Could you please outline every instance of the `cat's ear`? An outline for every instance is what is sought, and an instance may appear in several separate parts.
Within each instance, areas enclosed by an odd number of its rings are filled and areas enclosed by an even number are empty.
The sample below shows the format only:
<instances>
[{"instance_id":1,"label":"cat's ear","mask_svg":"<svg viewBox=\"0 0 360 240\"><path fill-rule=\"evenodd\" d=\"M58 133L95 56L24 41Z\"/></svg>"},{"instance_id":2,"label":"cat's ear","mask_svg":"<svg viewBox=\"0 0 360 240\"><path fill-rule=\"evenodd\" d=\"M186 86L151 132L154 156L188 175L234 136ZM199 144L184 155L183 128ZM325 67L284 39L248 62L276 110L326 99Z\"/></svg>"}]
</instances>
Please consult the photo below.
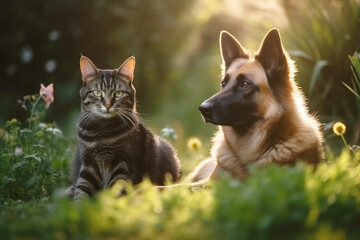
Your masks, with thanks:
<instances>
[{"instance_id":1,"label":"cat's ear","mask_svg":"<svg viewBox=\"0 0 360 240\"><path fill-rule=\"evenodd\" d=\"M84 56L81 56L80 61L80 68L82 76L82 80L85 82L90 80L94 78L99 72L99 71L94 64L90 59Z\"/></svg>"},{"instance_id":2,"label":"cat's ear","mask_svg":"<svg viewBox=\"0 0 360 240\"><path fill-rule=\"evenodd\" d=\"M116 73L125 76L129 81L133 81L134 76L135 64L135 58L136 57L132 56L128 58L127 58L116 71Z\"/></svg>"}]
</instances>

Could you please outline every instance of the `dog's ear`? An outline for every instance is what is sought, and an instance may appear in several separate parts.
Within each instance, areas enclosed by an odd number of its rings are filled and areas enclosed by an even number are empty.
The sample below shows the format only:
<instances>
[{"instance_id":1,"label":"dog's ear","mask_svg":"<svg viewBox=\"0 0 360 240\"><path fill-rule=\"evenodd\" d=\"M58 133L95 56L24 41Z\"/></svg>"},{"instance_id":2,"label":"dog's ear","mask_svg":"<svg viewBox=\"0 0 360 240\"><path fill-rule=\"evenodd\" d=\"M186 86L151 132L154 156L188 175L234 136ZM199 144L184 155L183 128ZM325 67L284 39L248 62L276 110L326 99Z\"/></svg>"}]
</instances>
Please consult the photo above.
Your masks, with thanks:
<instances>
[{"instance_id":1,"label":"dog's ear","mask_svg":"<svg viewBox=\"0 0 360 240\"><path fill-rule=\"evenodd\" d=\"M248 58L248 57L244 52L240 43L229 33L225 31L221 31L219 40L220 42L221 53L223 61L225 68L228 68L233 61L238 58Z\"/></svg>"},{"instance_id":2,"label":"dog's ear","mask_svg":"<svg viewBox=\"0 0 360 240\"><path fill-rule=\"evenodd\" d=\"M283 49L280 35L278 30L277 29L273 29L268 32L268 33L264 38L257 56L256 57L261 63L263 66L267 74L272 75L274 72L278 72L284 70L284 66L286 66L286 57L283 51Z\"/></svg>"}]
</instances>

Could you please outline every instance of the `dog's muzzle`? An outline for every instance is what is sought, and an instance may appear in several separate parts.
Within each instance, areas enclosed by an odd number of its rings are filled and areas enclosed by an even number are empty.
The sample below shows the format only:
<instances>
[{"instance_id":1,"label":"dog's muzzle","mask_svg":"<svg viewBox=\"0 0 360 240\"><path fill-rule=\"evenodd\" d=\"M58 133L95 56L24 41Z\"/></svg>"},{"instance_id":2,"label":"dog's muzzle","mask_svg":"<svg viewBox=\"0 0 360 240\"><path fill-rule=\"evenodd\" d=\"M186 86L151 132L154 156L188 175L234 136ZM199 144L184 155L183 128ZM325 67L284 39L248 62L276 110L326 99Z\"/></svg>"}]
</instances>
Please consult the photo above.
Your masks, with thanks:
<instances>
[{"instance_id":1,"label":"dog's muzzle","mask_svg":"<svg viewBox=\"0 0 360 240\"><path fill-rule=\"evenodd\" d=\"M212 114L213 110L213 104L210 103L206 101L202 103L199 107L199 109L202 115L205 122L209 122L211 119Z\"/></svg>"}]
</instances>

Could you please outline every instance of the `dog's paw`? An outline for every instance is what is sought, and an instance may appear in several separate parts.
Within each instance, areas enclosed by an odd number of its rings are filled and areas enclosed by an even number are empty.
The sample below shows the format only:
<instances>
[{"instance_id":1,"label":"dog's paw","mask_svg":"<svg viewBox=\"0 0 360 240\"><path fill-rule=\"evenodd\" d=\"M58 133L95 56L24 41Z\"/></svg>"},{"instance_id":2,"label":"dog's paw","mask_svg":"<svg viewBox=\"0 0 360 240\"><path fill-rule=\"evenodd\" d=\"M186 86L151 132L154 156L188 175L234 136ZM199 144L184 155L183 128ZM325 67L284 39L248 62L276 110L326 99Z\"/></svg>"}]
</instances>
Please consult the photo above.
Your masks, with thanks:
<instances>
[{"instance_id":1,"label":"dog's paw","mask_svg":"<svg viewBox=\"0 0 360 240\"><path fill-rule=\"evenodd\" d=\"M265 167L271 164L273 161L272 161L268 159L259 159L255 164L256 167L261 168Z\"/></svg>"}]
</instances>

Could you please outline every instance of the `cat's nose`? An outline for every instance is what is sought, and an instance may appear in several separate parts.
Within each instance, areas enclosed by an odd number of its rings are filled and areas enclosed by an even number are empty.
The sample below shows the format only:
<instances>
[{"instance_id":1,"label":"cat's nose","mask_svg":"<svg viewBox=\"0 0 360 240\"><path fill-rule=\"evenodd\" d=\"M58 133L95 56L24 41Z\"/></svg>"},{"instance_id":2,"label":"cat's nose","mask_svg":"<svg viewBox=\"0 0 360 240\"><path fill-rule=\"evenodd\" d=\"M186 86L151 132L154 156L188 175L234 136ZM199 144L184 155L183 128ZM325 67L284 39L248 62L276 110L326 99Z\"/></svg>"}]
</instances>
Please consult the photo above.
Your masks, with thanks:
<instances>
[{"instance_id":1,"label":"cat's nose","mask_svg":"<svg viewBox=\"0 0 360 240\"><path fill-rule=\"evenodd\" d=\"M112 102L111 99L110 99L106 97L105 98L103 104L108 111L112 106Z\"/></svg>"},{"instance_id":2,"label":"cat's nose","mask_svg":"<svg viewBox=\"0 0 360 240\"><path fill-rule=\"evenodd\" d=\"M104 106L105 106L107 110L108 110L113 106L109 103L105 103Z\"/></svg>"}]
</instances>

